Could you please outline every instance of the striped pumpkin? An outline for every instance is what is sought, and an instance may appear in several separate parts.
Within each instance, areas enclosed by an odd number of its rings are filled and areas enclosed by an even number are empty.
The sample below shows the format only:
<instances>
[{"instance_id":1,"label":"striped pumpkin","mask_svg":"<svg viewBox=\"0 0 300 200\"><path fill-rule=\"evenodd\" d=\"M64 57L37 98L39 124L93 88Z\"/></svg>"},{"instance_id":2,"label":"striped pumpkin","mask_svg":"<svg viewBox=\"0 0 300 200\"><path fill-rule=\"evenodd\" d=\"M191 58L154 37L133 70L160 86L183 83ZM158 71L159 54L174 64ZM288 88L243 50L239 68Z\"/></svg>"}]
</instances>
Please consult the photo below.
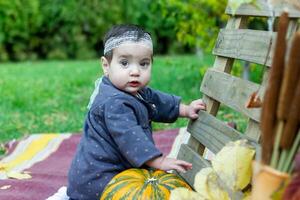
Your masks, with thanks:
<instances>
[{"instance_id":1,"label":"striped pumpkin","mask_svg":"<svg viewBox=\"0 0 300 200\"><path fill-rule=\"evenodd\" d=\"M152 170L140 169L132 168L124 171L116 175L109 183L104 190L104 191L100 200L163 200L168 200L170 195L170 191L178 187L183 187L187 188L191 190L190 186L179 177L177 175L173 174L160 170Z\"/></svg>"}]
</instances>

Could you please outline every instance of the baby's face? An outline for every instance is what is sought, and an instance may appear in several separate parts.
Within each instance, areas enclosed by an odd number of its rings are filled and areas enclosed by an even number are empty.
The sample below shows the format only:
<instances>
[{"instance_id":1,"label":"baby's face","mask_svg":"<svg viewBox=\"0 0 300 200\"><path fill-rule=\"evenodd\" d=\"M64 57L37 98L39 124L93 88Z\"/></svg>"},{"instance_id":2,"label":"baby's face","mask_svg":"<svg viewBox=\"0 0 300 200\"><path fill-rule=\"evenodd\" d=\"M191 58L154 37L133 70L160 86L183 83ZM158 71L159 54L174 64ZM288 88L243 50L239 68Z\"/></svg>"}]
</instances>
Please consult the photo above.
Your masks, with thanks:
<instances>
[{"instance_id":1,"label":"baby's face","mask_svg":"<svg viewBox=\"0 0 300 200\"><path fill-rule=\"evenodd\" d=\"M150 80L151 76L152 58L152 54L153 54L152 50L141 42L126 42L113 50L113 56L111 61L106 68L106 73L113 85L119 89L135 95L138 91L140 89L147 85Z\"/></svg>"}]
</instances>

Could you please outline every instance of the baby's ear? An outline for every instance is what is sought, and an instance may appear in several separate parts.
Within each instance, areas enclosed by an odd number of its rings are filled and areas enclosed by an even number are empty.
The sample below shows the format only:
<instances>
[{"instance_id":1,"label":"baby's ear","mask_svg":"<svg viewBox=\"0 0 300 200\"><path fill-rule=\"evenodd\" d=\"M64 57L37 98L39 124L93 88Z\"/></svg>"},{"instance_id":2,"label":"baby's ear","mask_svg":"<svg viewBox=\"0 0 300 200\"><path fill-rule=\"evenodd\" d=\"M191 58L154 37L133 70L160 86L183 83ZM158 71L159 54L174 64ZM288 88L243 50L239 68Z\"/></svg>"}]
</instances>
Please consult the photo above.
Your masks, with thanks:
<instances>
[{"instance_id":1,"label":"baby's ear","mask_svg":"<svg viewBox=\"0 0 300 200\"><path fill-rule=\"evenodd\" d=\"M103 56L101 58L101 62L104 75L107 76L108 76L108 72L109 64L108 60Z\"/></svg>"}]
</instances>

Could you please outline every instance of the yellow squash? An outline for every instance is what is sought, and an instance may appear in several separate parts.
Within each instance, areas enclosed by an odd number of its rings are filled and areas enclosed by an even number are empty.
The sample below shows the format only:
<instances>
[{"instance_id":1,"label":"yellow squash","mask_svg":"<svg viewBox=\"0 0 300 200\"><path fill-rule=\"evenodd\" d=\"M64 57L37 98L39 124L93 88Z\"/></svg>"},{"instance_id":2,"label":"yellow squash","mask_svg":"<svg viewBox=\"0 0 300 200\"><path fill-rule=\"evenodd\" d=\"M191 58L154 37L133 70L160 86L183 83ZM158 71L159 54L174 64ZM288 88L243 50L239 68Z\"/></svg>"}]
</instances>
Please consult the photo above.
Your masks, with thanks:
<instances>
[{"instance_id":1,"label":"yellow squash","mask_svg":"<svg viewBox=\"0 0 300 200\"><path fill-rule=\"evenodd\" d=\"M187 188L191 190L190 186L178 176L174 174L168 173L161 170L152 170L140 169L133 168L124 171L116 175L109 183L104 190L102 195L101 200L120 200L124 199L137 200L168 200L170 196L170 191L174 189L179 187L183 187Z\"/></svg>"}]
</instances>

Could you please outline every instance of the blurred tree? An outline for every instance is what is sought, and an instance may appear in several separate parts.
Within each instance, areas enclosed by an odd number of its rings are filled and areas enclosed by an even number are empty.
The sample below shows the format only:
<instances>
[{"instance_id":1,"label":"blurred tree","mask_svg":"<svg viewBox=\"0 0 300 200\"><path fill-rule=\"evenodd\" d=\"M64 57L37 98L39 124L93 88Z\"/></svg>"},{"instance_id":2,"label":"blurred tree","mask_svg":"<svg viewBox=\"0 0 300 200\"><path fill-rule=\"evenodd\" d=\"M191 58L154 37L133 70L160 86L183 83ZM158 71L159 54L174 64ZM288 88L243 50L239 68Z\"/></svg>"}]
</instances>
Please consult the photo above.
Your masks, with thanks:
<instances>
[{"instance_id":1,"label":"blurred tree","mask_svg":"<svg viewBox=\"0 0 300 200\"><path fill-rule=\"evenodd\" d=\"M82 0L70 0L66 1L56 0L47 0L45 4L41 8L45 20L43 22L42 30L38 33L40 37L45 36L47 37L42 40L47 44L40 50L45 54L47 58L90 58L100 54L102 37L105 32L111 25L122 21L121 7L119 5L117 0L101 0L103 1L95 0L86 1Z\"/></svg>"},{"instance_id":2,"label":"blurred tree","mask_svg":"<svg viewBox=\"0 0 300 200\"><path fill-rule=\"evenodd\" d=\"M9 59L18 60L22 60L26 58L33 53L32 50L34 43L28 43L28 39L33 32L38 28L41 21L39 17L39 0L24 1L26 0L18 0L12 1L0 0L0 51L2 55L0 59L4 60ZM3 57L3 54L7 56Z\"/></svg>"},{"instance_id":3,"label":"blurred tree","mask_svg":"<svg viewBox=\"0 0 300 200\"><path fill-rule=\"evenodd\" d=\"M195 47L210 47L217 31L217 26L221 24L223 19L220 14L224 12L223 0L219 1L189 0L184 1L174 0L159 0L155 1L147 0L70 0L66 1L62 0L0 0L0 61L11 60L38 59L71 59L76 58L81 59L99 57L102 53L102 39L105 32L113 25L123 23L131 23L141 25L148 31L152 33L156 53L168 53L172 52L181 53L187 53L190 49L186 46Z\"/></svg>"},{"instance_id":4,"label":"blurred tree","mask_svg":"<svg viewBox=\"0 0 300 200\"><path fill-rule=\"evenodd\" d=\"M163 12L164 6L159 1L143 0L123 0L124 4L124 14L126 20L125 23L130 23L137 24L143 27L148 31L151 32L154 43L154 48L155 46L156 52L163 54L168 53L169 49L176 43L176 33L174 29L176 25L176 19L171 17L165 17Z\"/></svg>"},{"instance_id":5,"label":"blurred tree","mask_svg":"<svg viewBox=\"0 0 300 200\"><path fill-rule=\"evenodd\" d=\"M163 8L163 14L165 18L173 18L176 22L175 29L178 40L193 47L199 47L205 50L211 50L215 39L219 29L223 25L227 18L227 17L224 13L226 5L227 0L212 0L208 1L204 0L184 0L186 1L178 0L159 0L160 4Z\"/></svg>"},{"instance_id":6,"label":"blurred tree","mask_svg":"<svg viewBox=\"0 0 300 200\"><path fill-rule=\"evenodd\" d=\"M70 0L66 1L60 0L14 0L10 1L4 0L0 0L0 60L19 60L41 58L63 59L68 58L89 58L94 57L100 51L102 38L105 31L113 24L122 22L123 18L122 13L122 8L119 4L119 0L91 0L87 1L81 0Z\"/></svg>"}]
</instances>

